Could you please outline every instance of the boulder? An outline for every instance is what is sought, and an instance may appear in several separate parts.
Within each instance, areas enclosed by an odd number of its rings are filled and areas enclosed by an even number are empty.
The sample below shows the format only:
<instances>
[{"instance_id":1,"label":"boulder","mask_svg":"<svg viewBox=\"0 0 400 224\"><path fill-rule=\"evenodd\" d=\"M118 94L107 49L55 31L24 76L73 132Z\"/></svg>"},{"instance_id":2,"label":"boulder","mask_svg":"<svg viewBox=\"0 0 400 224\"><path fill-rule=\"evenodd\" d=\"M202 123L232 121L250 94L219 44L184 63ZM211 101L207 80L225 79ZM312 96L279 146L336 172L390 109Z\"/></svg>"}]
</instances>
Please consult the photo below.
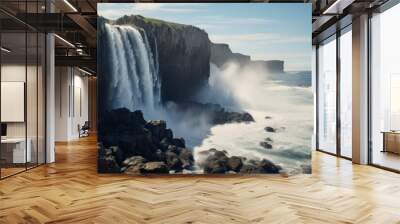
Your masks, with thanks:
<instances>
[{"instance_id":1,"label":"boulder","mask_svg":"<svg viewBox=\"0 0 400 224\"><path fill-rule=\"evenodd\" d=\"M133 156L124 160L123 163L124 167L120 170L123 172L127 174L135 175L137 174L141 174L143 169L144 164L146 163L146 159L145 159L141 156Z\"/></svg>"},{"instance_id":2,"label":"boulder","mask_svg":"<svg viewBox=\"0 0 400 224\"><path fill-rule=\"evenodd\" d=\"M179 158L182 164L182 168L185 169L190 169L192 168L194 163L194 159L192 150L186 148L182 148L179 155Z\"/></svg>"},{"instance_id":3,"label":"boulder","mask_svg":"<svg viewBox=\"0 0 400 224\"><path fill-rule=\"evenodd\" d=\"M101 173L118 173L120 172L120 168L118 164L112 155L107 157L103 157L98 159L98 172Z\"/></svg>"},{"instance_id":4,"label":"boulder","mask_svg":"<svg viewBox=\"0 0 400 224\"><path fill-rule=\"evenodd\" d=\"M98 144L98 161L97 168L99 173L119 173L120 171L120 167L116 159L115 154L116 153L118 153L119 149L118 147L105 148L102 144Z\"/></svg>"},{"instance_id":5,"label":"boulder","mask_svg":"<svg viewBox=\"0 0 400 224\"><path fill-rule=\"evenodd\" d=\"M141 111L130 112L129 110L122 108L108 111L101 120L102 125L99 131L99 140L102 144L99 144L99 172L123 172L133 174L150 172L154 171L144 169L144 164L149 161L154 162L163 162L166 168L176 171L181 171L184 169L191 169L194 163L193 156L191 150L185 149L185 142L183 138L173 138L172 130L167 128L166 122L162 120L153 120L146 122L143 118ZM157 172L164 172L162 167Z\"/></svg>"},{"instance_id":6,"label":"boulder","mask_svg":"<svg viewBox=\"0 0 400 224\"><path fill-rule=\"evenodd\" d=\"M164 138L168 139L166 140L171 140L173 137L173 133L171 129L165 129L164 134Z\"/></svg>"},{"instance_id":7,"label":"boulder","mask_svg":"<svg viewBox=\"0 0 400 224\"><path fill-rule=\"evenodd\" d=\"M268 126L269 127L265 127L264 130L267 132L276 132L276 129Z\"/></svg>"},{"instance_id":8,"label":"boulder","mask_svg":"<svg viewBox=\"0 0 400 224\"><path fill-rule=\"evenodd\" d=\"M258 171L258 167L256 165L252 164L244 164L241 168L239 172L239 173L248 174L257 173Z\"/></svg>"},{"instance_id":9,"label":"boulder","mask_svg":"<svg viewBox=\"0 0 400 224\"><path fill-rule=\"evenodd\" d=\"M182 138L174 138L171 140L171 144L176 146L179 147L185 148L186 147L185 144L185 140Z\"/></svg>"},{"instance_id":10,"label":"boulder","mask_svg":"<svg viewBox=\"0 0 400 224\"><path fill-rule=\"evenodd\" d=\"M227 166L227 161L225 160L208 160L204 168L204 173L209 174L222 174L228 171L229 170Z\"/></svg>"},{"instance_id":11,"label":"boulder","mask_svg":"<svg viewBox=\"0 0 400 224\"><path fill-rule=\"evenodd\" d=\"M270 161L266 159L263 159L258 165L260 173L279 173L279 172L281 169L281 167L277 165L276 165Z\"/></svg>"},{"instance_id":12,"label":"boulder","mask_svg":"<svg viewBox=\"0 0 400 224\"><path fill-rule=\"evenodd\" d=\"M228 162L229 158L227 156L225 152L216 150L217 149L210 149L211 155L209 155L205 162L204 167L204 173L214 174L217 173L224 173L228 171L229 171Z\"/></svg>"},{"instance_id":13,"label":"boulder","mask_svg":"<svg viewBox=\"0 0 400 224\"><path fill-rule=\"evenodd\" d=\"M136 166L142 164L144 164L146 162L146 158L145 160L142 156L133 156L128 158L123 161L123 165L128 166Z\"/></svg>"},{"instance_id":14,"label":"boulder","mask_svg":"<svg viewBox=\"0 0 400 224\"><path fill-rule=\"evenodd\" d=\"M250 122L254 122L254 118L250 114L246 112L242 113L238 112L228 112L224 110L217 111L214 115L213 123L216 124L235 123L239 123L243 122L246 123Z\"/></svg>"},{"instance_id":15,"label":"boulder","mask_svg":"<svg viewBox=\"0 0 400 224\"><path fill-rule=\"evenodd\" d=\"M178 154L171 150L167 150L167 152L165 154L166 159L166 164L169 170L182 170L182 166L181 159L180 161Z\"/></svg>"},{"instance_id":16,"label":"boulder","mask_svg":"<svg viewBox=\"0 0 400 224\"><path fill-rule=\"evenodd\" d=\"M272 149L272 144L269 143L264 141L265 142L260 142L260 146L261 146L266 149Z\"/></svg>"},{"instance_id":17,"label":"boulder","mask_svg":"<svg viewBox=\"0 0 400 224\"><path fill-rule=\"evenodd\" d=\"M160 149L157 149L155 153L156 157L155 155L156 161L165 161L166 156L164 151Z\"/></svg>"},{"instance_id":18,"label":"boulder","mask_svg":"<svg viewBox=\"0 0 400 224\"><path fill-rule=\"evenodd\" d=\"M165 163L163 162L148 162L144 164L143 168L143 172L145 173L162 174L169 173L168 169Z\"/></svg>"},{"instance_id":19,"label":"boulder","mask_svg":"<svg viewBox=\"0 0 400 224\"><path fill-rule=\"evenodd\" d=\"M153 142L159 142L165 137L166 129L166 122L163 120L152 120L146 123L145 128L149 130L151 133Z\"/></svg>"},{"instance_id":20,"label":"boulder","mask_svg":"<svg viewBox=\"0 0 400 224\"><path fill-rule=\"evenodd\" d=\"M239 172L243 164L242 159L242 158L237 156L233 156L228 159L228 164L229 170L236 172Z\"/></svg>"},{"instance_id":21,"label":"boulder","mask_svg":"<svg viewBox=\"0 0 400 224\"><path fill-rule=\"evenodd\" d=\"M303 164L301 165L302 171L304 174L311 174L312 172L312 168L311 164Z\"/></svg>"},{"instance_id":22,"label":"boulder","mask_svg":"<svg viewBox=\"0 0 400 224\"><path fill-rule=\"evenodd\" d=\"M122 171L126 174L131 175L137 175L142 174L143 170L143 164L139 166L135 166L123 167L125 169L120 170Z\"/></svg>"},{"instance_id":23,"label":"boulder","mask_svg":"<svg viewBox=\"0 0 400 224\"><path fill-rule=\"evenodd\" d=\"M270 116L265 116L265 119L272 119L272 117Z\"/></svg>"},{"instance_id":24,"label":"boulder","mask_svg":"<svg viewBox=\"0 0 400 224\"><path fill-rule=\"evenodd\" d=\"M260 173L273 173L271 174L279 173L281 169L281 167L277 165L266 159L264 159L260 161L258 160L249 160L248 163L244 164L240 170L240 173L255 173L253 174Z\"/></svg>"},{"instance_id":25,"label":"boulder","mask_svg":"<svg viewBox=\"0 0 400 224\"><path fill-rule=\"evenodd\" d=\"M273 140L269 137L268 137L264 139L266 142L273 142Z\"/></svg>"},{"instance_id":26,"label":"boulder","mask_svg":"<svg viewBox=\"0 0 400 224\"><path fill-rule=\"evenodd\" d=\"M163 138L159 143L159 147L164 151L166 151L171 144L171 142L167 139L169 138Z\"/></svg>"}]
</instances>

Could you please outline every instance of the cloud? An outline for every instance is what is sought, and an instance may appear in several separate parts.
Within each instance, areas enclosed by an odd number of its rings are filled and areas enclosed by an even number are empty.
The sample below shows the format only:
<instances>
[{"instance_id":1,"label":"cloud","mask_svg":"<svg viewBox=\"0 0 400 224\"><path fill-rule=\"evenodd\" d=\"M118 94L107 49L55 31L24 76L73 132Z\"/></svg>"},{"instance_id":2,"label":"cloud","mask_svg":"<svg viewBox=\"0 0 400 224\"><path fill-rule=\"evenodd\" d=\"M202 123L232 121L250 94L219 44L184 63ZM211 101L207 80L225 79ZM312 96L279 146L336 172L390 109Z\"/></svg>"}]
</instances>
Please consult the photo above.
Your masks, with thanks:
<instances>
[{"instance_id":1,"label":"cloud","mask_svg":"<svg viewBox=\"0 0 400 224\"><path fill-rule=\"evenodd\" d=\"M177 4L155 3L130 3L122 4L104 3L100 3L98 7L98 15L105 17L109 19L117 19L125 15L137 14L153 12L159 13L157 12L186 13L192 13L198 11L198 8L191 7L187 7L187 4Z\"/></svg>"},{"instance_id":2,"label":"cloud","mask_svg":"<svg viewBox=\"0 0 400 224\"><path fill-rule=\"evenodd\" d=\"M267 44L290 44L307 43L311 43L311 38L307 36L292 36L280 34L272 33L253 33L251 34L235 34L209 35L211 40L214 42L221 42L234 43L247 41L260 42L264 42Z\"/></svg>"},{"instance_id":3,"label":"cloud","mask_svg":"<svg viewBox=\"0 0 400 224\"><path fill-rule=\"evenodd\" d=\"M252 17L238 18L227 17L219 16L206 16L201 19L209 22L213 24L229 25L233 25L236 26L245 24L250 25L265 25L275 21L270 19Z\"/></svg>"},{"instance_id":4,"label":"cloud","mask_svg":"<svg viewBox=\"0 0 400 224\"><path fill-rule=\"evenodd\" d=\"M196 19L193 21L193 25L203 29L209 30L210 29L218 30L225 29L228 27L235 28L233 27L238 27L261 26L265 26L275 22L274 20L262 18L249 17L243 18L237 18L218 16L203 16L200 18Z\"/></svg>"}]
</instances>

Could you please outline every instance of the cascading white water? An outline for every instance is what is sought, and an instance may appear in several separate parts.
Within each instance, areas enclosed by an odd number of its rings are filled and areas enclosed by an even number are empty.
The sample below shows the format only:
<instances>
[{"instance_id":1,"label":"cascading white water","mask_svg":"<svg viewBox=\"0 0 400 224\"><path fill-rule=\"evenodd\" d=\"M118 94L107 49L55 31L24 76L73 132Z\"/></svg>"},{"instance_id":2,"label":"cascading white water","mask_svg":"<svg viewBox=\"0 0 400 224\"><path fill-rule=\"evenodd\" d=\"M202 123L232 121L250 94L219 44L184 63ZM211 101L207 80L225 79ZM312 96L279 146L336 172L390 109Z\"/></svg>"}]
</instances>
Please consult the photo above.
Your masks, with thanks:
<instances>
[{"instance_id":1,"label":"cascading white water","mask_svg":"<svg viewBox=\"0 0 400 224\"><path fill-rule=\"evenodd\" d=\"M154 57L146 34L143 30L142 32L131 26L126 26L105 24L105 29L108 39L108 49L111 65L109 65L111 69L110 80L110 87L107 95L110 108L111 109L124 107L132 111L139 109L150 111L154 110L154 107L160 104L160 82L158 72L158 55L156 44L155 45L155 57Z\"/></svg>"}]
</instances>

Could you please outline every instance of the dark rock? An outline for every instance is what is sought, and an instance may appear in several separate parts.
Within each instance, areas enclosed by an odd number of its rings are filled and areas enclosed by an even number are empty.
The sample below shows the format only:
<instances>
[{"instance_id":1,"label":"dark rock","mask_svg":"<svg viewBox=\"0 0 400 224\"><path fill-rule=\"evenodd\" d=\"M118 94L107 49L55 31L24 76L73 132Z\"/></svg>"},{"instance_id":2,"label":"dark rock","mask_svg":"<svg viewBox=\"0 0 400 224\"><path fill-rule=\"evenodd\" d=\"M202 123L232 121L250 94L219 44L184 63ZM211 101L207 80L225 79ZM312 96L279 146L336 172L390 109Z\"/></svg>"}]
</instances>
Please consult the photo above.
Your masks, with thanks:
<instances>
[{"instance_id":1,"label":"dark rock","mask_svg":"<svg viewBox=\"0 0 400 224\"><path fill-rule=\"evenodd\" d=\"M120 171L120 167L115 157L114 152L118 151L118 147L106 148L101 144L99 144L98 149L98 162L97 166L99 174L100 173L119 173Z\"/></svg>"},{"instance_id":2,"label":"dark rock","mask_svg":"<svg viewBox=\"0 0 400 224\"><path fill-rule=\"evenodd\" d=\"M166 164L168 168L168 169L173 170L182 170L182 166L181 159L180 161L178 154L171 150L168 150L165 154L166 160Z\"/></svg>"},{"instance_id":3,"label":"dark rock","mask_svg":"<svg viewBox=\"0 0 400 224\"><path fill-rule=\"evenodd\" d=\"M159 144L160 148L164 151L166 151L171 144L171 143L167 138L163 138L160 142Z\"/></svg>"},{"instance_id":4,"label":"dark rock","mask_svg":"<svg viewBox=\"0 0 400 224\"><path fill-rule=\"evenodd\" d=\"M98 139L105 147L118 146L120 151L115 153L118 164L122 164L123 159L133 156L138 155L151 160L155 156L154 153L157 148L152 139L152 133L144 127L147 123L144 119L141 111L137 111L131 112L125 108L119 108L121 109L116 109L106 112L101 118L99 122Z\"/></svg>"},{"instance_id":5,"label":"dark rock","mask_svg":"<svg viewBox=\"0 0 400 224\"><path fill-rule=\"evenodd\" d=\"M131 175L137 175L142 174L143 170L143 165L145 164L141 164L141 165L136 166L122 167L124 168L120 170L122 171L126 174Z\"/></svg>"},{"instance_id":6,"label":"dark rock","mask_svg":"<svg viewBox=\"0 0 400 224\"><path fill-rule=\"evenodd\" d=\"M143 172L143 167L146 162L146 158L145 160L142 156L133 156L124 160L123 165L125 166L120 170L127 174L133 175L140 174Z\"/></svg>"},{"instance_id":7,"label":"dark rock","mask_svg":"<svg viewBox=\"0 0 400 224\"><path fill-rule=\"evenodd\" d=\"M229 157L225 151L220 151L213 148L206 151L202 152L202 156L207 156L203 163L199 164L203 169L204 173L212 174L215 173L276 173L280 173L281 167L277 165L266 159L260 160L256 160L252 159L248 160L244 157L240 157L236 156Z\"/></svg>"},{"instance_id":8,"label":"dark rock","mask_svg":"<svg viewBox=\"0 0 400 224\"><path fill-rule=\"evenodd\" d=\"M246 123L250 122L254 122L254 118L249 113L245 112L236 112L226 111L220 104L205 103L191 102L185 101L183 102L177 102L176 109L185 114L196 114L196 116L200 116L210 118L209 122L213 124L237 123L243 122Z\"/></svg>"},{"instance_id":9,"label":"dark rock","mask_svg":"<svg viewBox=\"0 0 400 224\"><path fill-rule=\"evenodd\" d=\"M140 111L131 112L126 109L115 109L104 114L99 125L99 142L103 143L99 145L99 172L123 172L133 174L151 172L144 170L144 165L146 161L157 162L163 162L167 169L178 171L185 169L190 169L193 165L193 155L186 151L181 156L181 152L185 147L185 141L181 138L173 138L172 130L166 128L166 122L161 120L145 121Z\"/></svg>"},{"instance_id":10,"label":"dark rock","mask_svg":"<svg viewBox=\"0 0 400 224\"><path fill-rule=\"evenodd\" d=\"M270 116L265 116L265 119L272 119L272 117Z\"/></svg>"},{"instance_id":11,"label":"dark rock","mask_svg":"<svg viewBox=\"0 0 400 224\"><path fill-rule=\"evenodd\" d=\"M277 165L266 159L264 159L260 161L256 160L249 160L249 162L243 165L240 171L240 173L279 173L279 172L281 169L281 167Z\"/></svg>"},{"instance_id":12,"label":"dark rock","mask_svg":"<svg viewBox=\"0 0 400 224\"><path fill-rule=\"evenodd\" d=\"M250 164L244 164L241 168L239 172L240 173L248 174L257 173L258 171L258 167L256 165Z\"/></svg>"},{"instance_id":13,"label":"dark rock","mask_svg":"<svg viewBox=\"0 0 400 224\"><path fill-rule=\"evenodd\" d=\"M194 159L192 150L185 148L184 148L180 151L179 158L182 164L182 168L185 169L190 169L192 168L194 163Z\"/></svg>"},{"instance_id":14,"label":"dark rock","mask_svg":"<svg viewBox=\"0 0 400 224\"><path fill-rule=\"evenodd\" d=\"M164 134L165 138L169 140L171 140L173 137L173 133L171 129L165 129Z\"/></svg>"},{"instance_id":15,"label":"dark rock","mask_svg":"<svg viewBox=\"0 0 400 224\"><path fill-rule=\"evenodd\" d=\"M275 129L271 127L266 127L263 129L267 132L276 132L276 129Z\"/></svg>"},{"instance_id":16,"label":"dark rock","mask_svg":"<svg viewBox=\"0 0 400 224\"><path fill-rule=\"evenodd\" d=\"M169 172L167 167L165 163L163 162L148 162L144 164L143 168L143 172L146 173L153 173L158 174L167 173Z\"/></svg>"},{"instance_id":17,"label":"dark rock","mask_svg":"<svg viewBox=\"0 0 400 224\"><path fill-rule=\"evenodd\" d=\"M214 152L206 159L204 167L204 173L213 174L220 173L224 173L228 171L229 171L228 162L229 158L227 157L225 152L211 149Z\"/></svg>"},{"instance_id":18,"label":"dark rock","mask_svg":"<svg viewBox=\"0 0 400 224\"><path fill-rule=\"evenodd\" d=\"M145 128L149 130L151 133L153 142L159 142L165 137L166 129L166 122L162 120L152 120L146 123Z\"/></svg>"},{"instance_id":19,"label":"dark rock","mask_svg":"<svg viewBox=\"0 0 400 224\"><path fill-rule=\"evenodd\" d=\"M204 173L211 174L220 174L224 173L228 171L227 162L228 161L222 160L209 160L204 168Z\"/></svg>"},{"instance_id":20,"label":"dark rock","mask_svg":"<svg viewBox=\"0 0 400 224\"><path fill-rule=\"evenodd\" d=\"M235 172L239 172L243 164L242 162L242 158L241 157L233 156L228 159L228 166L230 170Z\"/></svg>"},{"instance_id":21,"label":"dark rock","mask_svg":"<svg viewBox=\"0 0 400 224\"><path fill-rule=\"evenodd\" d=\"M259 164L259 168L261 173L279 173L279 172L281 169L281 167L277 165L276 165L270 161L266 159L263 159Z\"/></svg>"},{"instance_id":22,"label":"dark rock","mask_svg":"<svg viewBox=\"0 0 400 224\"><path fill-rule=\"evenodd\" d=\"M266 142L273 142L273 140L269 137L268 137L264 139Z\"/></svg>"},{"instance_id":23,"label":"dark rock","mask_svg":"<svg viewBox=\"0 0 400 224\"><path fill-rule=\"evenodd\" d=\"M173 152L177 154L179 154L179 150L177 146L173 145L169 145L167 150Z\"/></svg>"},{"instance_id":24,"label":"dark rock","mask_svg":"<svg viewBox=\"0 0 400 224\"><path fill-rule=\"evenodd\" d=\"M114 146L107 148L104 147L103 144L98 144L98 148L97 167L97 171L100 173L117 173L122 172L119 170L121 170L116 158L116 155L119 155L119 148Z\"/></svg>"},{"instance_id":25,"label":"dark rock","mask_svg":"<svg viewBox=\"0 0 400 224\"><path fill-rule=\"evenodd\" d=\"M311 174L312 172L312 166L309 164L303 164L301 165L302 171L304 174Z\"/></svg>"},{"instance_id":26,"label":"dark rock","mask_svg":"<svg viewBox=\"0 0 400 224\"><path fill-rule=\"evenodd\" d=\"M141 156L134 156L130 157L124 160L123 165L128 166L135 166L146 163L146 159L145 159Z\"/></svg>"},{"instance_id":27,"label":"dark rock","mask_svg":"<svg viewBox=\"0 0 400 224\"><path fill-rule=\"evenodd\" d=\"M185 144L185 140L182 138L174 138L171 140L171 144L176 146L179 147L185 148L186 147Z\"/></svg>"},{"instance_id":28,"label":"dark rock","mask_svg":"<svg viewBox=\"0 0 400 224\"><path fill-rule=\"evenodd\" d=\"M165 152L163 150L159 149L157 149L155 153L156 161L165 161L166 157Z\"/></svg>"},{"instance_id":29,"label":"dark rock","mask_svg":"<svg viewBox=\"0 0 400 224\"><path fill-rule=\"evenodd\" d=\"M213 124L217 124L234 123L238 123L243 122L247 123L250 122L254 122L254 118L248 113L246 112L242 113L236 112L232 112L220 111L216 113L215 113L214 117Z\"/></svg>"},{"instance_id":30,"label":"dark rock","mask_svg":"<svg viewBox=\"0 0 400 224\"><path fill-rule=\"evenodd\" d=\"M98 159L98 172L101 173L118 173L120 172L120 168L118 164L114 158L115 157L109 156L107 157L103 157Z\"/></svg>"},{"instance_id":31,"label":"dark rock","mask_svg":"<svg viewBox=\"0 0 400 224\"><path fill-rule=\"evenodd\" d=\"M267 142L260 142L260 146L261 146L266 149L272 149L272 144L271 144Z\"/></svg>"}]
</instances>

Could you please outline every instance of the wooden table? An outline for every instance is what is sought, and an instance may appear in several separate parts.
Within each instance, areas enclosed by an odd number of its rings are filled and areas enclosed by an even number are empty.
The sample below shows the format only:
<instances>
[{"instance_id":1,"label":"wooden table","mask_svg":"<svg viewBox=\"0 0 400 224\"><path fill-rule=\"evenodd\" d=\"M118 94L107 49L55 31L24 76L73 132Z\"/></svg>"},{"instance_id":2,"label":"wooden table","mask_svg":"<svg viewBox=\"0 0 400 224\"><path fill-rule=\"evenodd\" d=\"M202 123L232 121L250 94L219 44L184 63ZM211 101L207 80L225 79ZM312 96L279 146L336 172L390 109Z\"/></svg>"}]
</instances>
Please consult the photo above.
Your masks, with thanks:
<instances>
[{"instance_id":1,"label":"wooden table","mask_svg":"<svg viewBox=\"0 0 400 224\"><path fill-rule=\"evenodd\" d=\"M400 131L384 131L383 134L383 151L381 152L389 152L393 153L400 154Z\"/></svg>"},{"instance_id":2,"label":"wooden table","mask_svg":"<svg viewBox=\"0 0 400 224\"><path fill-rule=\"evenodd\" d=\"M25 140L25 138L4 138L6 139L1 139L1 151L2 149L1 155L1 159L5 161L5 163L18 164L29 162L31 162L31 145L32 143L30 138L29 138ZM27 140L28 144L25 144ZM27 145L27 147L24 146Z\"/></svg>"}]
</instances>

